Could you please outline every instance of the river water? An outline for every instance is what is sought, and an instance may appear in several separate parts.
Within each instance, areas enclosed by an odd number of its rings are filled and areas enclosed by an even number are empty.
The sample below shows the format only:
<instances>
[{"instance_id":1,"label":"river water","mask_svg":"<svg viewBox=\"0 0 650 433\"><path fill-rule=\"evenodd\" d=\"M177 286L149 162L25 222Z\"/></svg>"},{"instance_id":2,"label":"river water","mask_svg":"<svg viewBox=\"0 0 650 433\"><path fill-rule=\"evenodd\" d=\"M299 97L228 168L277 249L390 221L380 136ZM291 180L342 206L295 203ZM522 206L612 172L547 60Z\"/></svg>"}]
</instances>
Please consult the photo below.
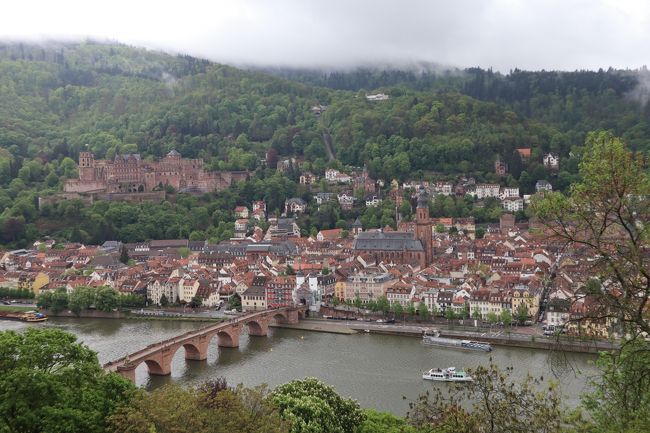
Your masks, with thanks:
<instances>
[{"instance_id":1,"label":"river water","mask_svg":"<svg viewBox=\"0 0 650 433\"><path fill-rule=\"evenodd\" d=\"M513 366L512 379L522 379L528 374L558 380L567 405L574 406L578 403L580 394L587 391L585 382L597 372L592 364L595 356L583 354L553 355L546 351L496 346L490 354L435 347L423 345L418 338L370 334L343 335L275 328L269 330L268 337L251 337L242 333L239 349L217 348L216 338L212 340L207 361L185 361L182 347L174 357L171 376L163 377L149 376L143 362L136 371L137 384L151 390L168 383L199 384L208 379L224 376L231 385L242 383L248 387L265 383L273 387L297 378L316 377L333 386L340 394L357 399L362 406L404 415L408 408L408 403L432 387L448 385L421 380L421 371L436 367L470 368L489 363L490 358L501 367ZM0 331L9 329L20 330L28 326L42 326L59 328L74 334L97 353L101 363L118 358L152 343L207 325L206 323L172 321L51 318L47 323L32 325L20 322L0 321Z\"/></svg>"}]
</instances>

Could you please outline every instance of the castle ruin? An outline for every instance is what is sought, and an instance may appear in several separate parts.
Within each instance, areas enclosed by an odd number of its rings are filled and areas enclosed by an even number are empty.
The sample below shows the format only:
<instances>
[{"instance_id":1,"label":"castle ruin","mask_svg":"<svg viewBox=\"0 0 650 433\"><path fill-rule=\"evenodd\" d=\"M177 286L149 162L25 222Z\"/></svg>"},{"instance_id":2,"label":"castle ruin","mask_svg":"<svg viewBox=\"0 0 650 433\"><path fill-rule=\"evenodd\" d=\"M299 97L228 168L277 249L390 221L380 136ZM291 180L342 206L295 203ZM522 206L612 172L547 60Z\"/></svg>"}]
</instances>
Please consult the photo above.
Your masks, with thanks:
<instances>
[{"instance_id":1,"label":"castle ruin","mask_svg":"<svg viewBox=\"0 0 650 433\"><path fill-rule=\"evenodd\" d=\"M196 193L202 193L225 190L233 183L248 178L248 172L242 171L204 171L202 159L183 159L178 151L172 150L163 158L154 162L143 160L139 154L128 154L116 155L114 160L96 160L91 152L79 152L79 179L69 179L64 183L64 193L91 194L123 194L134 195L162 190L169 185L179 192Z\"/></svg>"}]
</instances>

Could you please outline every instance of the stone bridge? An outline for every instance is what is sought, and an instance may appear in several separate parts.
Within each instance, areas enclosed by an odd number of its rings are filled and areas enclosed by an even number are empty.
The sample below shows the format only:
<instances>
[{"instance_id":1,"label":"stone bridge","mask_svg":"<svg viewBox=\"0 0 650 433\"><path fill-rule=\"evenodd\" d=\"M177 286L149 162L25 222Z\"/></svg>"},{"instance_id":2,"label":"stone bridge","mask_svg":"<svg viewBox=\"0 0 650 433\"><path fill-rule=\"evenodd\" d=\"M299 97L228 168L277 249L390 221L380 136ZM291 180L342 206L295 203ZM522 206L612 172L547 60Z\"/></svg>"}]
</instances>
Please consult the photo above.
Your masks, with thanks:
<instances>
[{"instance_id":1,"label":"stone bridge","mask_svg":"<svg viewBox=\"0 0 650 433\"><path fill-rule=\"evenodd\" d=\"M273 322L288 324L296 324L306 311L306 307L287 307L253 312L222 322L183 334L167 340L152 344L141 350L127 355L104 365L106 371L116 372L135 383L135 373L137 368L142 362L146 364L150 375L170 375L172 359L180 347L184 347L186 360L207 360L209 343L216 335L219 347L235 348L239 346L239 338L243 329L247 328L250 336L267 336L269 324Z\"/></svg>"}]
</instances>

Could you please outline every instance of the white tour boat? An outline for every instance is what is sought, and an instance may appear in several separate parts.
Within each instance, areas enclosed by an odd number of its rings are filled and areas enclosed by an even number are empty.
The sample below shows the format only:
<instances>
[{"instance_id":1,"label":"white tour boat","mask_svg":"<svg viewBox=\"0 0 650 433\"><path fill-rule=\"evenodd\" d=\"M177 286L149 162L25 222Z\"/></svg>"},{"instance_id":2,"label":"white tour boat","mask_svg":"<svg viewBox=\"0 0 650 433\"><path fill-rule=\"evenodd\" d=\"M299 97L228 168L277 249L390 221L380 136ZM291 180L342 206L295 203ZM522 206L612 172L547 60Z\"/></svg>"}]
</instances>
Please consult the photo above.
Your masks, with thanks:
<instances>
[{"instance_id":1,"label":"white tour boat","mask_svg":"<svg viewBox=\"0 0 650 433\"><path fill-rule=\"evenodd\" d=\"M437 368L428 370L423 373L422 378L426 380L438 381L447 382L470 382L474 379L462 370L458 370L454 367L449 367L444 369Z\"/></svg>"}]
</instances>

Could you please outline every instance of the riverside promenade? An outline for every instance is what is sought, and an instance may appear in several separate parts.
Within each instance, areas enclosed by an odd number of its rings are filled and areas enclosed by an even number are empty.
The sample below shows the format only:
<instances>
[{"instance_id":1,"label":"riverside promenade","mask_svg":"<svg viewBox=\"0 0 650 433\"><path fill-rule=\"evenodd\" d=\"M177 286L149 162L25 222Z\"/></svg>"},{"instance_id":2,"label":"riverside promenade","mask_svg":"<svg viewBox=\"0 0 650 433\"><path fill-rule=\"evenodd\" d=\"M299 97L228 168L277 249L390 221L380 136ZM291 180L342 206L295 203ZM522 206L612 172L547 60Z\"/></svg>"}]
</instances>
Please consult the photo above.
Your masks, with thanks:
<instances>
[{"instance_id":1,"label":"riverside promenade","mask_svg":"<svg viewBox=\"0 0 650 433\"><path fill-rule=\"evenodd\" d=\"M398 323L392 324L351 320L334 320L309 318L297 324L276 324L271 326L298 330L344 334L369 333L421 338L423 331L427 329L436 328L441 331L441 336L452 338L474 340L488 342L493 345L572 352L591 353L614 350L619 347L616 343L604 340L582 339L567 336L549 337L527 333L510 332L503 328L488 330L484 328L477 328L475 332L467 329L446 329L438 324L428 324Z\"/></svg>"}]
</instances>

